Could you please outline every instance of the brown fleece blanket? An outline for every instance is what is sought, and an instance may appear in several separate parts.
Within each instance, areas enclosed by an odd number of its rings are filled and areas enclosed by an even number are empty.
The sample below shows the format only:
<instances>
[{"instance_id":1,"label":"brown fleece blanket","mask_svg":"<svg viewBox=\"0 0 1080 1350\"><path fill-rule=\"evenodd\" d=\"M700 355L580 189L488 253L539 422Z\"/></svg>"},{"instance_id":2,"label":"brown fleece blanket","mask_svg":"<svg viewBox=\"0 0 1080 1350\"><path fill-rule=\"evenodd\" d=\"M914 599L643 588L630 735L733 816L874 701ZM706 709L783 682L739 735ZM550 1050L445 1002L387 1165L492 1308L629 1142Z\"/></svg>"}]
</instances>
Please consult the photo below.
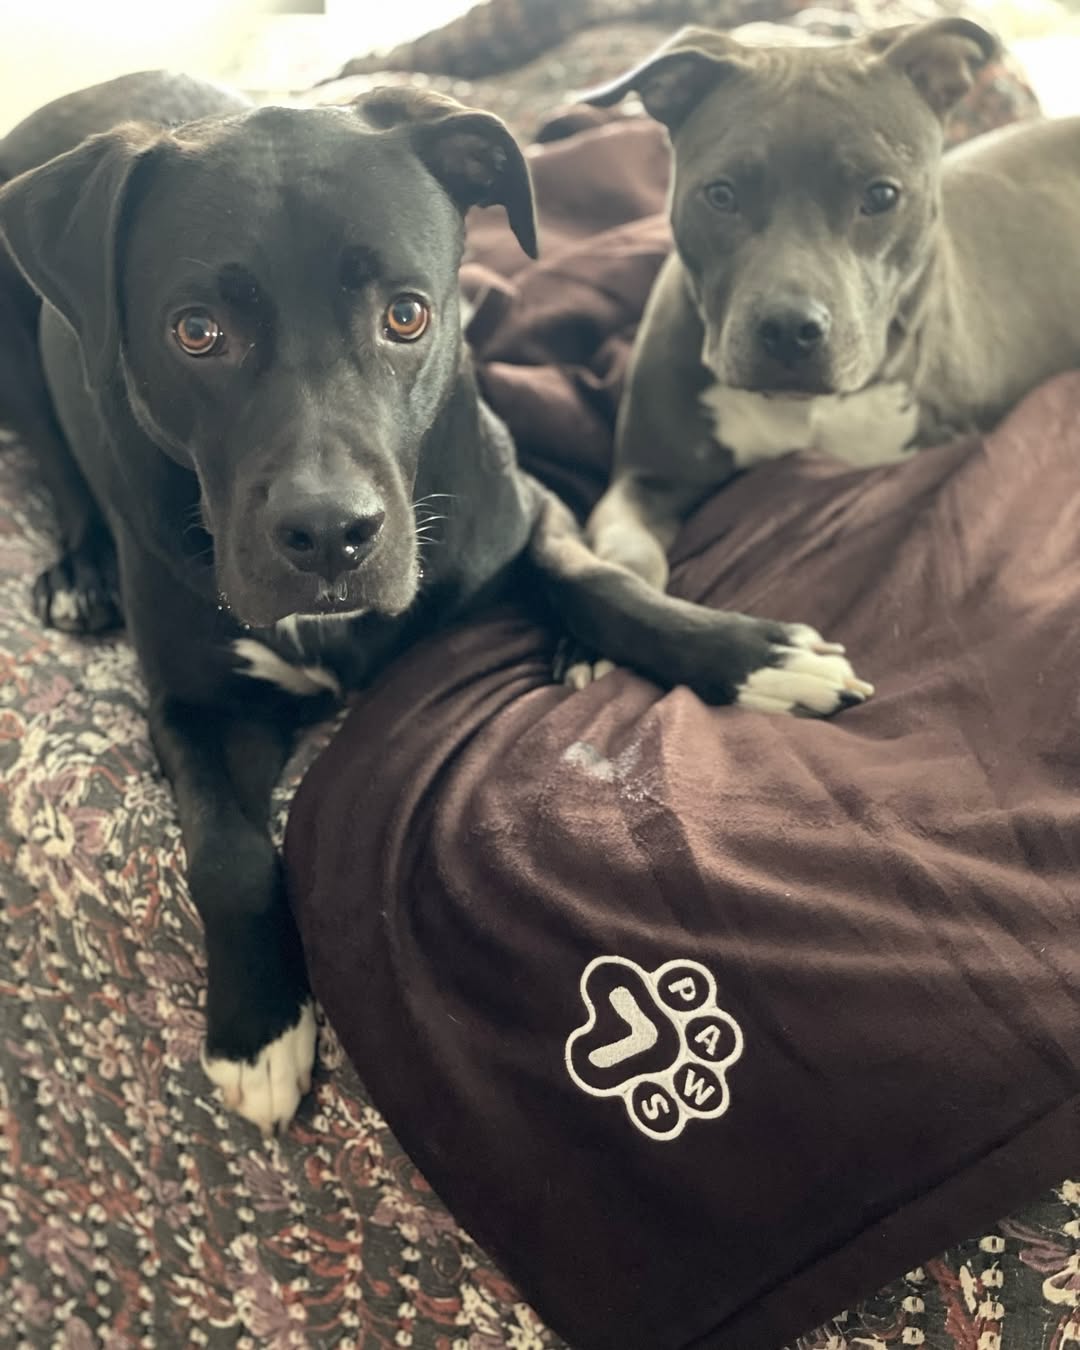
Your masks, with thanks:
<instances>
[{"instance_id":1,"label":"brown fleece blanket","mask_svg":"<svg viewBox=\"0 0 1080 1350\"><path fill-rule=\"evenodd\" d=\"M997 433L866 474L800 454L744 475L697 512L675 547L672 590L690 599L813 624L846 645L877 697L827 724L704 706L683 688L667 693L625 670L575 694L548 682L552 638L511 605L414 649L359 701L294 800L286 853L315 990L378 1106L440 1196L575 1350L771 1350L1067 1174L1080 1152L1080 802L1080 375L1066 375L1033 394ZM626 346L666 236L654 215L664 191L656 136L627 123L561 143L535 160L550 248L543 263L490 285L474 324L489 396L519 434L525 457L585 504L602 479ZM512 269L483 220L475 231L474 287ZM590 205L607 230L584 238L567 222Z\"/></svg>"}]
</instances>

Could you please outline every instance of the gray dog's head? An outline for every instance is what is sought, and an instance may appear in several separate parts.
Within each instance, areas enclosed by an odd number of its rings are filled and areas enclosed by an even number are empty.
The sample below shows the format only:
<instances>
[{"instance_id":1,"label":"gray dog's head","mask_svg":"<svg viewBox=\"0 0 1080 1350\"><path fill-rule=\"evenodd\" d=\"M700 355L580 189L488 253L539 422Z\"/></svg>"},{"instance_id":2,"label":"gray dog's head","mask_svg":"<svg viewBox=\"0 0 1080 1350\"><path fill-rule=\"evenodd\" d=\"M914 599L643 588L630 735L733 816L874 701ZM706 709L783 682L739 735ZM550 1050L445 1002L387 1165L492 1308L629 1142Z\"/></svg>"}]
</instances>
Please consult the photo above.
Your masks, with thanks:
<instances>
[{"instance_id":1,"label":"gray dog's head","mask_svg":"<svg viewBox=\"0 0 1080 1350\"><path fill-rule=\"evenodd\" d=\"M130 126L105 134L13 182L0 195L0 229L27 278L79 335L88 385L122 396L147 439L142 455L165 453L197 475L202 523L212 537L217 582L239 619L261 627L294 613L401 613L415 598L419 574L414 486L421 449L459 374L462 352L458 292L464 213L471 205L501 203L524 249L535 254L535 229L528 171L518 148L500 121L433 94L381 89L348 108L253 110L168 131ZM123 473L136 477L146 467L127 445Z\"/></svg>"},{"instance_id":2,"label":"gray dog's head","mask_svg":"<svg viewBox=\"0 0 1080 1350\"><path fill-rule=\"evenodd\" d=\"M932 250L940 205L939 182L943 119L997 49L994 39L977 25L959 18L880 32L857 42L825 47L750 47L707 29L685 29L636 70L588 98L605 106L636 90L649 113L668 127L675 153L671 211L675 239L706 333L702 359L723 384L766 392L812 394L856 391L876 375L899 337Z\"/></svg>"}]
</instances>

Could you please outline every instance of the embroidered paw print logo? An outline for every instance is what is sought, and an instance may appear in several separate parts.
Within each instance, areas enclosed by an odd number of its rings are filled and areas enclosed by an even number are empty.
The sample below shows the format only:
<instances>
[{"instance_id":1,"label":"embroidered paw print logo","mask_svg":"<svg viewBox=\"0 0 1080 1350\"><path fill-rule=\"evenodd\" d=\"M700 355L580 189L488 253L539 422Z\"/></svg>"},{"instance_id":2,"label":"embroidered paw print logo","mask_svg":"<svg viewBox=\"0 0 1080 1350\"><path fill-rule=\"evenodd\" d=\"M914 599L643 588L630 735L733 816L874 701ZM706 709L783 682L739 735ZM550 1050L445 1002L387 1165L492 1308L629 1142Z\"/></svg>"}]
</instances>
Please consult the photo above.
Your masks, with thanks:
<instances>
[{"instance_id":1,"label":"embroidered paw print logo","mask_svg":"<svg viewBox=\"0 0 1080 1350\"><path fill-rule=\"evenodd\" d=\"M726 1072L742 1054L743 1038L738 1022L716 1004L716 982L710 971L693 960L673 960L650 972L623 957L594 958L581 977L581 995L588 1015L585 1024L573 1032L566 1043L565 1062L573 1082L589 1095L621 1097L633 1125L656 1141L678 1138L689 1119L715 1119L725 1114L731 1101Z\"/></svg>"}]
</instances>

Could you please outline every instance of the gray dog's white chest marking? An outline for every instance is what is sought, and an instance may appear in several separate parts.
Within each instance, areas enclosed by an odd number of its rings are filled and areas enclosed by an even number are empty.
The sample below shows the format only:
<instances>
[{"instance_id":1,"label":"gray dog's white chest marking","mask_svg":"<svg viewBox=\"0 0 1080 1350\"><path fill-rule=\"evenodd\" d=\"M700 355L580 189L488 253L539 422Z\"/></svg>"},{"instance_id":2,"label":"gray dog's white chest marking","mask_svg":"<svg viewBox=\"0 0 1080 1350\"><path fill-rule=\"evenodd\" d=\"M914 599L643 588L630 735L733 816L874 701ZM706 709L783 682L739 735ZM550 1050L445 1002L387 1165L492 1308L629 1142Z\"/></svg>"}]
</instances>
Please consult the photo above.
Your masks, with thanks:
<instances>
[{"instance_id":1,"label":"gray dog's white chest marking","mask_svg":"<svg viewBox=\"0 0 1080 1350\"><path fill-rule=\"evenodd\" d=\"M858 468L870 468L908 458L918 422L918 407L904 384L883 381L851 395L830 395L807 399L782 398L715 384L702 394L702 403L713 422L715 438L731 451L739 469L801 449L813 449L833 456Z\"/></svg>"}]
</instances>

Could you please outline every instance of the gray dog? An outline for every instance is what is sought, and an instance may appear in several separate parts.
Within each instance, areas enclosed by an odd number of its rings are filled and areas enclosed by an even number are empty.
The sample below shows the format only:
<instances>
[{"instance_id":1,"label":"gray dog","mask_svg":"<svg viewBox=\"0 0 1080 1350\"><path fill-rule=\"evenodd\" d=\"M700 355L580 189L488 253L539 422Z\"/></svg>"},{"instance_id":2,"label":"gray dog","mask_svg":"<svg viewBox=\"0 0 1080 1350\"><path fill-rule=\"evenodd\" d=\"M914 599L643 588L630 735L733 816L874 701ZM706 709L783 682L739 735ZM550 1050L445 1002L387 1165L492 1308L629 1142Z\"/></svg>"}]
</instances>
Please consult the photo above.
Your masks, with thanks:
<instances>
[{"instance_id":1,"label":"gray dog","mask_svg":"<svg viewBox=\"0 0 1080 1350\"><path fill-rule=\"evenodd\" d=\"M891 462L956 433L988 427L1038 382L1080 361L1080 119L1028 124L993 134L942 159L942 121L996 50L995 40L975 23L956 18L882 32L853 43L823 47L749 47L708 29L686 29L641 66L588 99L607 106L633 90L670 133L675 157L671 212L676 247L657 280L640 330L620 418L613 481L588 524L594 548L662 588L667 582L666 552L682 520L703 496L734 471L797 448L814 448L863 467Z\"/></svg>"}]
</instances>

